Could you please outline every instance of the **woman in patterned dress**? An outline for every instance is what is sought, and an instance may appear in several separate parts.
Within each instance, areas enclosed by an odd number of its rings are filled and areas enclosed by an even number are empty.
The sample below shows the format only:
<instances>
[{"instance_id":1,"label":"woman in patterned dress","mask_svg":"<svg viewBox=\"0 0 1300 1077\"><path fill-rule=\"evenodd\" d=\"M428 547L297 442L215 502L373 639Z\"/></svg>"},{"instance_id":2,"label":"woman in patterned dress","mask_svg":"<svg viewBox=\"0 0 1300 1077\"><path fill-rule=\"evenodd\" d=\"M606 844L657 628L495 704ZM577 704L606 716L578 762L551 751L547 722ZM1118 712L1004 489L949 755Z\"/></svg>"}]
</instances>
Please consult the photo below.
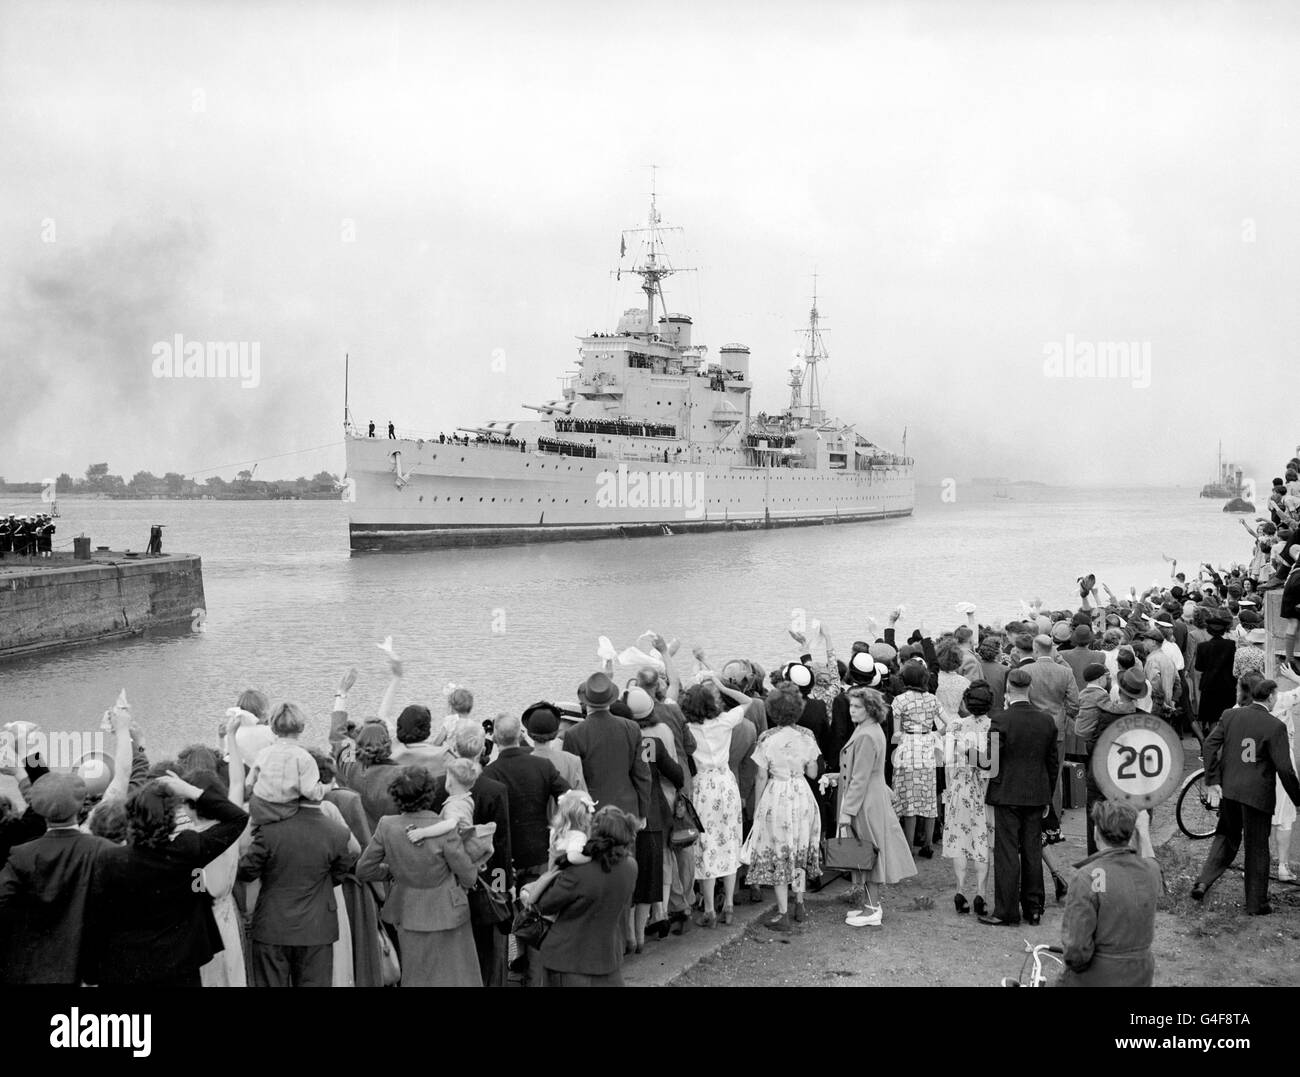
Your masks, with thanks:
<instances>
[{"instance_id":1,"label":"woman in patterned dress","mask_svg":"<svg viewBox=\"0 0 1300 1077\"><path fill-rule=\"evenodd\" d=\"M1293 826L1297 817L1297 809L1283 788L1280 779L1275 779L1277 789L1276 804L1272 822L1278 853L1278 880L1286 882L1296 881L1289 864L1289 854ZM1289 749L1294 767L1295 753L1295 719L1300 713L1300 679L1283 665L1279 665L1277 681L1279 688L1272 712L1287 728Z\"/></svg>"},{"instance_id":2,"label":"woman in patterned dress","mask_svg":"<svg viewBox=\"0 0 1300 1077\"><path fill-rule=\"evenodd\" d=\"M1246 632L1245 641L1237 645L1233 661L1233 675L1238 681L1245 672L1254 671L1264 675L1266 666L1264 646L1267 641L1266 630L1261 627L1253 627Z\"/></svg>"},{"instance_id":3,"label":"woman in patterned dress","mask_svg":"<svg viewBox=\"0 0 1300 1077\"><path fill-rule=\"evenodd\" d=\"M794 920L802 922L806 916L803 898L807 877L821 874L820 853L821 820L817 802L805 777L817 778L819 748L811 732L797 724L804 706L800 693L791 685L778 686L765 700L770 728L761 735L751 757L756 769L754 822L740 858L749 865L748 876L751 885L773 885L776 895L779 915L763 922L766 928L789 933L788 892L793 889L795 896Z\"/></svg>"},{"instance_id":4,"label":"woman in patterned dress","mask_svg":"<svg viewBox=\"0 0 1300 1077\"><path fill-rule=\"evenodd\" d=\"M986 913L984 894L988 870L988 825L985 804L989 773L978 766L989 759L989 713L993 703L993 690L985 681L976 681L967 689L958 714L949 724L945 737L946 784L945 795L946 819L943 840L943 855L952 860L957 889L954 900L957 913L967 913L970 907L964 895L967 860L974 862L976 879L974 906L977 916Z\"/></svg>"},{"instance_id":5,"label":"woman in patterned dress","mask_svg":"<svg viewBox=\"0 0 1300 1077\"><path fill-rule=\"evenodd\" d=\"M937 725L942 730L943 716L937 699L925 691L930 673L922 662L909 661L902 667L901 676L905 691L893 701L892 708L900 744L895 756L894 770L895 790L899 800L903 831L910 847L914 842L917 819L922 821L923 845L918 854L926 859L933 856L933 830L938 811L935 767L936 743L933 733Z\"/></svg>"},{"instance_id":6,"label":"woman in patterned dress","mask_svg":"<svg viewBox=\"0 0 1300 1077\"><path fill-rule=\"evenodd\" d=\"M696 876L705 903L701 925L710 928L716 926L717 914L714 910L714 896L717 879L722 878L724 890L723 922L730 925L733 915L734 891L743 834L742 807L738 783L728 763L732 730L744 720L749 697L722 684L713 671L707 671L710 679L683 692L679 701L682 712L692 727L696 745L692 754L697 768L693 789L693 803L701 822L701 833L694 847ZM735 706L723 712L720 696L726 696Z\"/></svg>"}]
</instances>

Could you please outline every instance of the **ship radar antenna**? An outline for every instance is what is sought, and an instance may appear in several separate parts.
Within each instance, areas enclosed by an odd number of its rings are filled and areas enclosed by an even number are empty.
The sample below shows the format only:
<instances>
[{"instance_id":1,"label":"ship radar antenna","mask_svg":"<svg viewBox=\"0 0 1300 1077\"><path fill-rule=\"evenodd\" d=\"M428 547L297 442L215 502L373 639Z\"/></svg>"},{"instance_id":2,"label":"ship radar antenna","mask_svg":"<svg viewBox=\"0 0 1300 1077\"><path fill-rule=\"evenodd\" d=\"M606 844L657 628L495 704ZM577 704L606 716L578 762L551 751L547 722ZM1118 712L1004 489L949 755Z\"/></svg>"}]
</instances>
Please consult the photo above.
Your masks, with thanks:
<instances>
[{"instance_id":1,"label":"ship radar antenna","mask_svg":"<svg viewBox=\"0 0 1300 1077\"><path fill-rule=\"evenodd\" d=\"M809 314L809 324L805 329L797 331L804 337L804 344L800 352L800 357L807 368L803 380L808 387L807 398L808 421L811 426L824 422L824 412L821 406L818 364L828 361L829 357L822 334L827 331L822 325L821 318L817 304L817 284L819 275L815 269L812 275L813 285L812 305Z\"/></svg>"},{"instance_id":2,"label":"ship radar antenna","mask_svg":"<svg viewBox=\"0 0 1300 1077\"><path fill-rule=\"evenodd\" d=\"M646 326L644 335L648 338L655 334L655 304L657 299L665 318L668 312L663 293L662 281L677 272L693 272L694 268L678 268L673 266L664 248L663 234L667 232L682 232L680 227L664 226L657 205L657 165L651 165L651 185L649 209L646 227L624 230L620 243L620 258L626 254L627 235L642 236L643 253L639 261L628 270L642 278L641 290L646 294ZM616 274L621 280L621 267Z\"/></svg>"}]
</instances>

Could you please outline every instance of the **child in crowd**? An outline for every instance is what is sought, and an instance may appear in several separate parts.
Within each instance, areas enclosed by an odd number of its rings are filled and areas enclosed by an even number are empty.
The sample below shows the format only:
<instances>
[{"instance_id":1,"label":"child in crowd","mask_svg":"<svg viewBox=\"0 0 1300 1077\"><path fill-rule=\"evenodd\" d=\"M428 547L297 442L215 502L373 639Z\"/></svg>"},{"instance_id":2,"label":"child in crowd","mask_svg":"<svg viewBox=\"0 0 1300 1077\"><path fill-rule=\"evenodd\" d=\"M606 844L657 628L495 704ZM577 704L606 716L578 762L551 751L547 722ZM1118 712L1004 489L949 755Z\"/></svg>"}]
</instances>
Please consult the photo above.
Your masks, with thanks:
<instances>
[{"instance_id":1,"label":"child in crowd","mask_svg":"<svg viewBox=\"0 0 1300 1077\"><path fill-rule=\"evenodd\" d=\"M277 739L260 752L255 760L250 812L251 820L254 825L286 819L297 813L300 801L321 802L325 792L316 761L297 741L306 726L305 718L299 707L291 703L282 703L271 713L270 728Z\"/></svg>"},{"instance_id":2,"label":"child in crowd","mask_svg":"<svg viewBox=\"0 0 1300 1077\"><path fill-rule=\"evenodd\" d=\"M493 849L492 837L495 831L495 823L476 828L473 819L473 803L471 789L483 770L474 759L456 758L448 764L446 772L446 787L448 795L441 812L439 822L423 827L408 827L407 835L414 845L426 839L457 831L461 832L465 851L471 861L480 866L492 857Z\"/></svg>"},{"instance_id":3,"label":"child in crowd","mask_svg":"<svg viewBox=\"0 0 1300 1077\"><path fill-rule=\"evenodd\" d=\"M595 804L587 792L572 789L559 796L550 829L550 845L547 871L534 882L522 888L520 895L525 904L535 903L566 866L588 863L592 859L584 854L583 850L589 839Z\"/></svg>"}]
</instances>

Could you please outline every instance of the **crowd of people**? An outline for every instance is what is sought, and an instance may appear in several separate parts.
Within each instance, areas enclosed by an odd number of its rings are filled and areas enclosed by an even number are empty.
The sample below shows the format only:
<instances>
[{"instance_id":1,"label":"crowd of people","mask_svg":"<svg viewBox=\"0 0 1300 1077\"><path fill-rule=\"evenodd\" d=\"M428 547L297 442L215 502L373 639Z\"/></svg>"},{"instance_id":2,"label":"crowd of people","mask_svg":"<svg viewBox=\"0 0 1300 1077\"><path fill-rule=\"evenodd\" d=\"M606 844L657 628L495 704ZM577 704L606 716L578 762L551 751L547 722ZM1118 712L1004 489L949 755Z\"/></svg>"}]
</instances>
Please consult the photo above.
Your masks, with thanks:
<instances>
[{"instance_id":1,"label":"crowd of people","mask_svg":"<svg viewBox=\"0 0 1300 1077\"><path fill-rule=\"evenodd\" d=\"M571 457L596 458L597 452L595 444L578 443L543 437L538 437L537 446L540 451L560 454Z\"/></svg>"},{"instance_id":2,"label":"crowd of people","mask_svg":"<svg viewBox=\"0 0 1300 1077\"><path fill-rule=\"evenodd\" d=\"M953 911L992 926L1039 923L1046 905L1042 848L1060 840L1061 763L1088 759L1108 726L1146 712L1203 741L1208 787L1221 801L1218 831L1192 897L1202 898L1245 842L1247 912L1268 913L1269 831L1275 828L1283 880L1300 789L1291 759L1300 692L1294 646L1300 619L1300 487L1293 464L1258 529L1250 562L1186 575L1173 561L1168 583L1120 596L1084 575L1069 609L1027 603L1017 619L980 624L968 602L952 630L899 637L900 606L839 656L823 624L792 632L796 651L769 671L749 657L714 665L695 647L688 672L676 645L651 632L633 664L616 654L579 684L577 705L543 702L480 722L469 690L450 686L443 715L418 701L399 706L404 669L386 645L391 675L376 715L358 720L348 706L355 670L336 685L326 744L303 746L304 709L249 688L227 712L215 744L194 744L163 760L147 754L143 727L122 700L105 715L115 754L69 773L48 771L39 757L18 759L16 790L0 797L0 981L151 985L385 986L621 985L624 956L734 919L736 902L776 900L761 925L783 935L808 918L804 896L833 872L848 872L846 925L881 928L888 887L914 875L938 847L954 873ZM1105 796L1090 772L1086 789L1088 858L1056 897L1065 899L1065 955L1073 982L1150 984L1158 871L1151 858L1148 814ZM1260 609L1270 590L1280 589L1281 653L1270 657Z\"/></svg>"},{"instance_id":3,"label":"crowd of people","mask_svg":"<svg viewBox=\"0 0 1300 1077\"><path fill-rule=\"evenodd\" d=\"M555 429L557 433L574 433L618 435L640 437L676 437L676 427L672 425L624 418L610 420L600 419L555 418Z\"/></svg>"},{"instance_id":4,"label":"crowd of people","mask_svg":"<svg viewBox=\"0 0 1300 1077\"><path fill-rule=\"evenodd\" d=\"M50 514L39 513L32 515L9 515L0 519L0 558L10 555L33 557L48 559L52 557L53 537L57 528Z\"/></svg>"}]
</instances>

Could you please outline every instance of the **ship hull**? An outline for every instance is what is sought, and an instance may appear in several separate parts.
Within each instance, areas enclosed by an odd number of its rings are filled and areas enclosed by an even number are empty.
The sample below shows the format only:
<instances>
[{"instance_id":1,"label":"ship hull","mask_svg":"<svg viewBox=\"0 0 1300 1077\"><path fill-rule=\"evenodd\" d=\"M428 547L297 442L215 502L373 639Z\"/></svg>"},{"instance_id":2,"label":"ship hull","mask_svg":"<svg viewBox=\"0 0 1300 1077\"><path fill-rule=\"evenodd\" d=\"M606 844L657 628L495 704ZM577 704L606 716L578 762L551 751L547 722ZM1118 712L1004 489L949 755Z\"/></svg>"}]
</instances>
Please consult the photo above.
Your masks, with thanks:
<instances>
[{"instance_id":1,"label":"ship hull","mask_svg":"<svg viewBox=\"0 0 1300 1077\"><path fill-rule=\"evenodd\" d=\"M350 548L355 552L498 546L863 522L911 515L915 490L909 468L889 468L855 472L735 466L730 460L713 463L706 450L693 450L694 458L642 459L574 458L473 443L469 445L361 438L347 439Z\"/></svg>"}]
</instances>

